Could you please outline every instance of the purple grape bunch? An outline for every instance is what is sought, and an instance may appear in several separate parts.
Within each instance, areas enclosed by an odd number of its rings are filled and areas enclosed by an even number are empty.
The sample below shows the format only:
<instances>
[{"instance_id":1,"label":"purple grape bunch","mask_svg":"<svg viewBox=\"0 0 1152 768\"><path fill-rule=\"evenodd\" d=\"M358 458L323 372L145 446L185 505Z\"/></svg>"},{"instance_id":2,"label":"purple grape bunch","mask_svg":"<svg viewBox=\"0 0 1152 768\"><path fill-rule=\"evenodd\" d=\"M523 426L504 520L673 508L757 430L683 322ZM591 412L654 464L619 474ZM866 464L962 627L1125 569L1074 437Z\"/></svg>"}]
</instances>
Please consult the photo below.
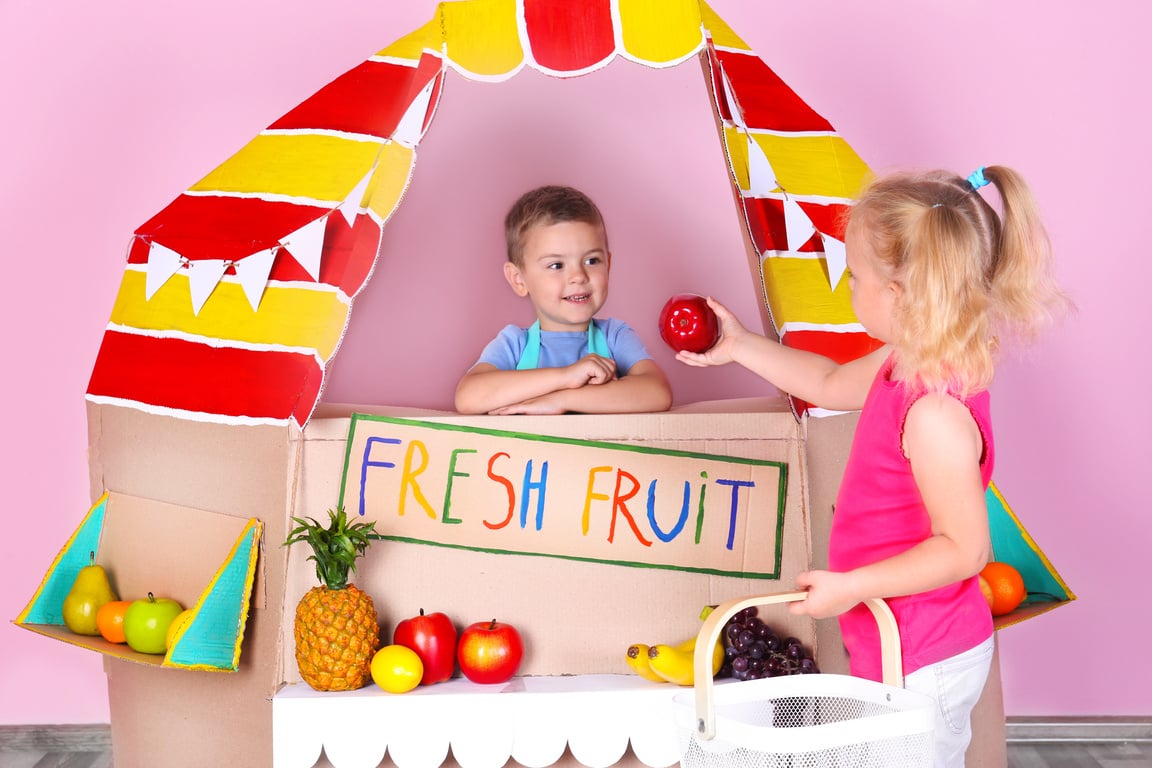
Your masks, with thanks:
<instances>
[{"instance_id":1,"label":"purple grape bunch","mask_svg":"<svg viewBox=\"0 0 1152 768\"><path fill-rule=\"evenodd\" d=\"M730 677L742 681L797 674L810 674L819 672L810 651L795 637L781 637L759 618L757 607L751 606L740 611L727 622L722 633L725 650L725 658L717 677L722 678Z\"/></svg>"}]
</instances>

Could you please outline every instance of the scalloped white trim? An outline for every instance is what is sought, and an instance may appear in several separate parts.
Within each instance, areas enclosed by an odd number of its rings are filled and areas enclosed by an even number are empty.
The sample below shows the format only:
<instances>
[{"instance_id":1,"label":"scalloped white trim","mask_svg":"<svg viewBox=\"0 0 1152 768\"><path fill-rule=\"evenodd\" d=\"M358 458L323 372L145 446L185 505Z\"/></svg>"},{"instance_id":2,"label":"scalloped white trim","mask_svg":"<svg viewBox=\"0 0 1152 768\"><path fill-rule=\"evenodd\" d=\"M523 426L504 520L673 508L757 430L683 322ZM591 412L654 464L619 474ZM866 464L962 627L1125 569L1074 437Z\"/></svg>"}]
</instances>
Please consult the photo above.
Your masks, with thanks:
<instances>
[{"instance_id":1,"label":"scalloped white trim","mask_svg":"<svg viewBox=\"0 0 1152 768\"><path fill-rule=\"evenodd\" d=\"M322 751L335 768L375 768L387 753L399 768L438 768L450 752L461 768L500 768L511 758L527 768L544 768L558 761L568 747L575 759L589 768L607 768L619 761L630 747L638 759L651 768L667 768L680 760L680 750L673 714L673 697L682 688L647 681L632 675L582 675L554 677L521 677L501 685L478 685L461 678L395 695L371 685L356 692L316 692L303 683L284 686L273 698L273 765L277 768L312 768Z\"/></svg>"}]
</instances>

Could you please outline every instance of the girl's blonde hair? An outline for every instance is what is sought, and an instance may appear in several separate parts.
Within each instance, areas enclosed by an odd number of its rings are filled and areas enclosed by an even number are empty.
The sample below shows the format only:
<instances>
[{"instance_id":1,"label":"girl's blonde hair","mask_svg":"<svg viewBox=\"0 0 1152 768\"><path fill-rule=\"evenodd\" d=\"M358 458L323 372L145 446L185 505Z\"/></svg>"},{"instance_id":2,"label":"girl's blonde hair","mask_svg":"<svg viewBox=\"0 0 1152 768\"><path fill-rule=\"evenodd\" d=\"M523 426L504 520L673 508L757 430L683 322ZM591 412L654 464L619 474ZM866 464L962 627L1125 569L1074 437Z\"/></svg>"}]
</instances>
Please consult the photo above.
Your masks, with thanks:
<instances>
[{"instance_id":1,"label":"girl's blonde hair","mask_svg":"<svg viewBox=\"0 0 1152 768\"><path fill-rule=\"evenodd\" d=\"M867 187L850 214L850 221L868 240L889 278L902 287L896 306L896 378L932 390L950 389L964 395L984 389L991 383L996 355L1002 338L1032 339L1042 328L1071 305L1051 274L1051 248L1030 189L1018 173L1001 165L983 168L983 178L998 188L1003 214L1001 218L969 181L951 172L899 173L877 179Z\"/></svg>"}]
</instances>

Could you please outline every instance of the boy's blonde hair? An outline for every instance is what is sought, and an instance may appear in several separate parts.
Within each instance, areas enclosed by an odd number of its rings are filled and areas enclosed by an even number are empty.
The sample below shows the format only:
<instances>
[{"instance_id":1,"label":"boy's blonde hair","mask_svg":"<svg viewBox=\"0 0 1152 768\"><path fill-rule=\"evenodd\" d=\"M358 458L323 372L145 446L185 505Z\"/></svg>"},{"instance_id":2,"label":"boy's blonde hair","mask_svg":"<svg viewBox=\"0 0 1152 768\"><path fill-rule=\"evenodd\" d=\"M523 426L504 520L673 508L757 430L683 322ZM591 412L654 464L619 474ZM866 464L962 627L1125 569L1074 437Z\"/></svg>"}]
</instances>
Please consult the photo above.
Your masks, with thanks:
<instances>
[{"instance_id":1,"label":"boy's blonde hair","mask_svg":"<svg viewBox=\"0 0 1152 768\"><path fill-rule=\"evenodd\" d=\"M588 196L573 187L550 185L536 188L522 195L513 205L505 217L505 229L508 260L518 267L522 267L524 234L535 225L573 221L586 223L601 228L607 249L607 233L600 210Z\"/></svg>"},{"instance_id":2,"label":"boy's blonde hair","mask_svg":"<svg viewBox=\"0 0 1152 768\"><path fill-rule=\"evenodd\" d=\"M983 168L983 177L998 189L1004 214L1002 219L966 179L946 171L895 174L872 181L850 213L850 223L868 239L889 278L902 287L896 310L896 378L932 390L951 389L964 395L984 389L990 384L1001 337L1030 338L1071 305L1051 275L1051 249L1032 194L1019 173L1000 165Z\"/></svg>"}]
</instances>

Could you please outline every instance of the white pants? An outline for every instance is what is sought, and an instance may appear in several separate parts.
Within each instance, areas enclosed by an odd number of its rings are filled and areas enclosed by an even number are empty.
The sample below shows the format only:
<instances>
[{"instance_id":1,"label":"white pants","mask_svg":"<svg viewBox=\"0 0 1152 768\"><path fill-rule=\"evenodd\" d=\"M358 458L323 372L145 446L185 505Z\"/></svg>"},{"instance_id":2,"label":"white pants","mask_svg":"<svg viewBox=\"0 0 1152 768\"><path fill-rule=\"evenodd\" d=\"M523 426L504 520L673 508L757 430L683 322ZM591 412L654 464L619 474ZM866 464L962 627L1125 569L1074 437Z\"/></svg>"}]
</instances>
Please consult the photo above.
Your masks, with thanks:
<instances>
[{"instance_id":1,"label":"white pants","mask_svg":"<svg viewBox=\"0 0 1152 768\"><path fill-rule=\"evenodd\" d=\"M970 715L981 694L989 671L994 649L994 640L991 638L969 650L935 664L919 669L905 677L905 688L931 697L936 703L935 744L934 768L964 768L965 754L972 735Z\"/></svg>"}]
</instances>

